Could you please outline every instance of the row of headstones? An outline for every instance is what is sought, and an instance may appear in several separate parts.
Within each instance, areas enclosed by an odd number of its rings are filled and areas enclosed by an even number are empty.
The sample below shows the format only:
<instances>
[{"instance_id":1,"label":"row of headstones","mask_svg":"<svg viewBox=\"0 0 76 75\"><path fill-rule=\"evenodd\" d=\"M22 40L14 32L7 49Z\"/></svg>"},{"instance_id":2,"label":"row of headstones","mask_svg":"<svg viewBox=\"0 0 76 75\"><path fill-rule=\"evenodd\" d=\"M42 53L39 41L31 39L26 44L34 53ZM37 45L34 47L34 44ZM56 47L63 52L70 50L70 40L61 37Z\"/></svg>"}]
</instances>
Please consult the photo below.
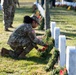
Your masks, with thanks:
<instances>
[{"instance_id":1,"label":"row of headstones","mask_svg":"<svg viewBox=\"0 0 76 75\"><path fill-rule=\"evenodd\" d=\"M57 48L59 50L60 54L60 58L59 63L61 67L66 66L66 67L68 74L69 75L76 75L76 58L75 60L76 54L76 48L73 46L66 46L66 36L64 35L60 35L60 28L58 27L56 27L56 22L51 22L50 26L51 24L50 29L51 27L50 31L51 29L51 34L55 41L55 48ZM44 9L40 6L42 5L40 5L36 2L37 3L33 3L36 4L42 16L45 17L44 14ZM66 49L66 47L67 47L67 48Z\"/></svg>"},{"instance_id":2,"label":"row of headstones","mask_svg":"<svg viewBox=\"0 0 76 75\"><path fill-rule=\"evenodd\" d=\"M59 65L62 67L66 66L66 67L68 74L69 75L76 75L76 47L74 46L66 46L66 36L65 35L61 35L60 32L60 28L58 27L56 27L56 22L51 22L50 26L51 24L50 31L51 29L51 34L55 41L55 48L57 48L58 49L60 53L60 55L59 59L60 57L59 61Z\"/></svg>"},{"instance_id":3,"label":"row of headstones","mask_svg":"<svg viewBox=\"0 0 76 75\"><path fill-rule=\"evenodd\" d=\"M69 6L76 7L76 2L68 2L64 0L63 0L59 2L54 3L56 4L54 5L65 5Z\"/></svg>"}]
</instances>

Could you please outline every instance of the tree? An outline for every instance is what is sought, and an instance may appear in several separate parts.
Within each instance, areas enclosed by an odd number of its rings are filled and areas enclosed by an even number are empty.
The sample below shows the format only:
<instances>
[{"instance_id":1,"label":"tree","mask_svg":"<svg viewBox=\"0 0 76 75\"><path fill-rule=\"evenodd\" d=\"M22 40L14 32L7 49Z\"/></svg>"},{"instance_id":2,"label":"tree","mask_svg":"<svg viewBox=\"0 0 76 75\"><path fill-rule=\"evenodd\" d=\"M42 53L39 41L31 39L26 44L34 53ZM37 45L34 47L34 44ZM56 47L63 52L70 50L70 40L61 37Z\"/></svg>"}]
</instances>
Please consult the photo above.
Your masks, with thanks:
<instances>
[{"instance_id":1,"label":"tree","mask_svg":"<svg viewBox=\"0 0 76 75\"><path fill-rule=\"evenodd\" d=\"M73 2L76 2L76 0L73 0Z\"/></svg>"},{"instance_id":2,"label":"tree","mask_svg":"<svg viewBox=\"0 0 76 75\"><path fill-rule=\"evenodd\" d=\"M36 0L37 3L39 3L39 0Z\"/></svg>"},{"instance_id":3,"label":"tree","mask_svg":"<svg viewBox=\"0 0 76 75\"><path fill-rule=\"evenodd\" d=\"M50 17L49 4L49 0L46 0L44 1L45 5L45 30L49 29L50 27Z\"/></svg>"},{"instance_id":4,"label":"tree","mask_svg":"<svg viewBox=\"0 0 76 75\"><path fill-rule=\"evenodd\" d=\"M66 0L64 1L72 2L76 2L76 0Z\"/></svg>"}]
</instances>

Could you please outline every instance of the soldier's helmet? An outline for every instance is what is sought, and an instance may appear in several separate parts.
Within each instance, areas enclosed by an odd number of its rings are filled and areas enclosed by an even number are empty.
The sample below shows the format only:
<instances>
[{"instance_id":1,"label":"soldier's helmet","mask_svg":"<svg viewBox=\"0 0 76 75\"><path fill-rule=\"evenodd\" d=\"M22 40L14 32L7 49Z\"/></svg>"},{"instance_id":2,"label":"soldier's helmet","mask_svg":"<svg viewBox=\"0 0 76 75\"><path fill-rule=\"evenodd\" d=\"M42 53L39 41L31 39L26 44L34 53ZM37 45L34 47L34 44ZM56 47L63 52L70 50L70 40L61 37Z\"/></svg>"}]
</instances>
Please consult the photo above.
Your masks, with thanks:
<instances>
[{"instance_id":1,"label":"soldier's helmet","mask_svg":"<svg viewBox=\"0 0 76 75\"><path fill-rule=\"evenodd\" d=\"M40 25L40 21L38 17L34 15L32 15L31 18L39 24L37 25Z\"/></svg>"}]
</instances>

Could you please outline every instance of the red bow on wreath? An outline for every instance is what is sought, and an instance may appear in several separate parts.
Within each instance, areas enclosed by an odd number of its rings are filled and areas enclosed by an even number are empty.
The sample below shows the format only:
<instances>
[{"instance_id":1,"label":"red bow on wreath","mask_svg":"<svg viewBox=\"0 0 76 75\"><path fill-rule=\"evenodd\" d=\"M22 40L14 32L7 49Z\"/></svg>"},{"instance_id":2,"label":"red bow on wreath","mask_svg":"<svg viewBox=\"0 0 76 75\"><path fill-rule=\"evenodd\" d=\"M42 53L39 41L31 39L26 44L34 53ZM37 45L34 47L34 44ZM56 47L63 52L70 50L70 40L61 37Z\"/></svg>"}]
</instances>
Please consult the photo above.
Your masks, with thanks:
<instances>
[{"instance_id":1,"label":"red bow on wreath","mask_svg":"<svg viewBox=\"0 0 76 75\"><path fill-rule=\"evenodd\" d=\"M67 75L67 69L65 67L64 69L60 70L59 75Z\"/></svg>"},{"instance_id":2,"label":"red bow on wreath","mask_svg":"<svg viewBox=\"0 0 76 75\"><path fill-rule=\"evenodd\" d=\"M42 51L45 51L47 48L47 46L44 46L42 49Z\"/></svg>"}]
</instances>

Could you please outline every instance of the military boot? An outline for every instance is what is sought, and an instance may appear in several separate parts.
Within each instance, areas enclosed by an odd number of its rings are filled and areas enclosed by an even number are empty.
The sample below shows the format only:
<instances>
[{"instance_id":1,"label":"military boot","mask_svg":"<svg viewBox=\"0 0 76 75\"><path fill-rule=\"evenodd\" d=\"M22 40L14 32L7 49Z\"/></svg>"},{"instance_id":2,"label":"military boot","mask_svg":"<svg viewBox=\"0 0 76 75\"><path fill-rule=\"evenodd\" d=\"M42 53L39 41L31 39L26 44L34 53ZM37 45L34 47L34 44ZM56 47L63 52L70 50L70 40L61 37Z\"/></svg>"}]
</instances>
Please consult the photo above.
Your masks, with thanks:
<instances>
[{"instance_id":1,"label":"military boot","mask_svg":"<svg viewBox=\"0 0 76 75\"><path fill-rule=\"evenodd\" d=\"M10 28L14 28L11 24Z\"/></svg>"},{"instance_id":2,"label":"military boot","mask_svg":"<svg viewBox=\"0 0 76 75\"><path fill-rule=\"evenodd\" d=\"M24 50L18 57L19 59L23 59L26 58L25 55Z\"/></svg>"},{"instance_id":3,"label":"military boot","mask_svg":"<svg viewBox=\"0 0 76 75\"><path fill-rule=\"evenodd\" d=\"M9 52L9 56L13 58L17 58L17 55L13 52L15 51L10 50Z\"/></svg>"},{"instance_id":4,"label":"military boot","mask_svg":"<svg viewBox=\"0 0 76 75\"><path fill-rule=\"evenodd\" d=\"M11 31L7 28L9 27L4 27L6 28L3 30L7 31Z\"/></svg>"},{"instance_id":5,"label":"military boot","mask_svg":"<svg viewBox=\"0 0 76 75\"><path fill-rule=\"evenodd\" d=\"M11 31L7 28L5 28L5 31Z\"/></svg>"},{"instance_id":6,"label":"military boot","mask_svg":"<svg viewBox=\"0 0 76 75\"><path fill-rule=\"evenodd\" d=\"M9 56L9 50L5 49L7 48L2 48L1 51L1 56Z\"/></svg>"}]
</instances>

